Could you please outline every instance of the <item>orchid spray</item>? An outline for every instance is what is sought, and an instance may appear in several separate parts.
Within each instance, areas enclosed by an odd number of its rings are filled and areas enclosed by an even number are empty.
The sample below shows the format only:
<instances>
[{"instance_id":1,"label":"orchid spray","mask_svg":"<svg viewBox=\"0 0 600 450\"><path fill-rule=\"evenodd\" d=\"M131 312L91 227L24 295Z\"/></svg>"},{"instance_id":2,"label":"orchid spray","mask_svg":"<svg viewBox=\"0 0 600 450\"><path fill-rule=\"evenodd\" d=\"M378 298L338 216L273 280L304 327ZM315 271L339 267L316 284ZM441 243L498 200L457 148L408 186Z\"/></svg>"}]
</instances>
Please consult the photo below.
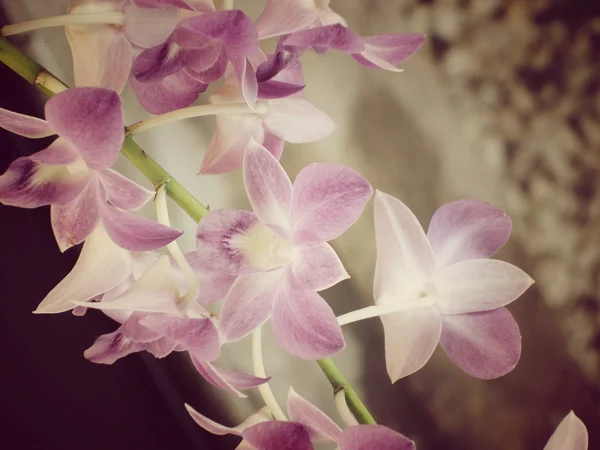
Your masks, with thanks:
<instances>
[{"instance_id":1,"label":"orchid spray","mask_svg":"<svg viewBox=\"0 0 600 450\"><path fill-rule=\"evenodd\" d=\"M330 357L344 349L343 325L380 316L384 326L387 367L392 383L421 369L439 342L454 363L471 376L489 380L509 373L519 361L521 340L518 324L504 307L519 297L534 281L518 267L490 258L510 237L511 221L502 211L485 202L462 200L440 206L426 233L405 203L377 190L355 170L338 164L310 164L291 181L279 162L285 143L313 142L330 135L335 127L330 118L303 97L302 55L307 52L340 51L367 67L394 71L422 46L424 35L404 33L359 36L326 0L270 0L255 22L229 0L216 7L211 0L69 0L65 15L3 26L0 39L0 60L48 96L44 120L0 108L0 127L28 138L58 137L43 151L15 160L0 178L0 203L27 209L51 204L51 224L60 251L84 244L75 268L41 301L35 313L85 312L97 308L116 321L115 332L101 336L83 353L92 363L111 364L131 353L146 351L161 359L172 352L187 352L198 372L215 387L245 398L243 390L257 388L266 405L237 427L224 427L186 406L193 420L213 434L237 434L242 449L313 449L313 442L328 442L347 450L416 448L412 439L377 423ZM207 115L217 116L214 133L200 168L200 175L240 170L252 211L218 208L210 212L134 142L135 135L169 122ZM320 293L350 277L329 241L343 234L359 217L373 196L377 253L373 305L337 317ZM290 387L286 411L272 394L262 358L261 329L269 319L282 350L298 358L316 360L334 388L333 401L346 427L342 428ZM11 44L5 37L49 26L64 26L73 55L75 86L71 89ZM567 415L546 446L546 450L587 449L587 429L573 412ZM214 363L229 343L252 337L254 374L238 373ZM166 201L167 194L197 223L196 250L184 254L175 241L182 233L171 227ZM124 126L120 93L128 82L150 119ZM145 189L111 169L121 151L152 183L155 191ZM156 221L140 217L133 212L153 200L156 206ZM264 53L260 44L269 38L277 41L272 53ZM192 105L206 91L209 104Z\"/></svg>"}]
</instances>

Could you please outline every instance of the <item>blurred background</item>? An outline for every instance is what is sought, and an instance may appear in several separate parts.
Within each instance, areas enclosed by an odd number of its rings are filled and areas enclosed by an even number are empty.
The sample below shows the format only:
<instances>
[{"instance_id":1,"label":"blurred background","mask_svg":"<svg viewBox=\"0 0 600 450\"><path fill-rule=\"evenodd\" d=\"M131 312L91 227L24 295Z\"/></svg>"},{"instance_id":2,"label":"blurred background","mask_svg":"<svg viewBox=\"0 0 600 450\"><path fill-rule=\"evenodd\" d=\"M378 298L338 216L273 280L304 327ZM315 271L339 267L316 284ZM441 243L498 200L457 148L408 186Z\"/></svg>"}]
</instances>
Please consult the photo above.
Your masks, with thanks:
<instances>
[{"instance_id":1,"label":"blurred background","mask_svg":"<svg viewBox=\"0 0 600 450\"><path fill-rule=\"evenodd\" d=\"M385 370L381 321L374 319L345 327L347 348L334 358L380 422L416 440L419 450L449 449L541 450L559 421L572 409L590 429L590 449L600 449L600 199L598 195L600 163L600 2L578 0L332 0L331 5L359 35L395 32L427 33L426 45L404 65L403 74L366 69L345 54L307 55L303 61L307 82L306 97L333 118L339 129L330 137L313 145L287 145L282 162L292 178L311 161L338 162L357 168L377 188L401 198L425 224L443 202L469 197L492 202L510 215L515 226L510 241L497 256L527 270L537 283L508 309L515 315L523 336L523 357L514 372L493 382L472 379L454 366L440 349L423 370L392 385ZM116 325L102 315L38 317L30 313L49 290L69 271L77 256L75 249L61 255L52 239L47 210L19 210L0 206L2 265L0 280L5 299L0 332L5 349L0 378L7 391L0 407L9 436L23 440L20 448L178 448L234 448L236 440L207 436L187 416L182 405L185 401L217 420L236 424L262 404L253 392L248 400L233 400L208 387L181 353L158 362L147 355L132 355L110 367L94 366L81 355L98 335L114 330ZM239 172L218 176L195 176L213 129L211 117L167 125L139 136L138 142L203 202L216 207L248 208ZM338 315L372 303L371 291L375 254L371 204L360 220L334 244L352 278L323 293ZM279 350L268 332L265 364L281 403L289 386L336 417L329 384L314 363L292 359ZM72 85L70 53L62 29L46 29L12 40L54 73ZM40 116L43 107L39 94L1 66L0 107ZM65 0L1 0L7 23L65 13ZM16 157L43 147L3 132L0 136L2 171ZM226 346L221 364L240 370L251 371L249 342ZM194 223L173 205L173 223L187 231L179 243L186 250L194 249ZM127 89L124 96L128 124L147 116ZM236 5L256 18L265 2L237 0ZM124 160L118 169L148 187L147 182Z\"/></svg>"}]
</instances>

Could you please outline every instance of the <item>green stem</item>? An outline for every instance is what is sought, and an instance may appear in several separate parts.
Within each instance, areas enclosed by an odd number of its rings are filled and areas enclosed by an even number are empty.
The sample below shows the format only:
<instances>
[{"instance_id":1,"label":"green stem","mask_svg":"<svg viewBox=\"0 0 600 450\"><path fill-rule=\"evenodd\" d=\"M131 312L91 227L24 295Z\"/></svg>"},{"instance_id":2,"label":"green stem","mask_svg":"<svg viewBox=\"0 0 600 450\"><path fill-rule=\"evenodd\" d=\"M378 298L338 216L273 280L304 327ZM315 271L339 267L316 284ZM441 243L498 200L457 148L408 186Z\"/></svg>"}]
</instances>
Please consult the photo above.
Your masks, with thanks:
<instances>
[{"instance_id":1,"label":"green stem","mask_svg":"<svg viewBox=\"0 0 600 450\"><path fill-rule=\"evenodd\" d=\"M131 136L126 136L123 146L122 152L153 184L156 190L162 185L166 184L167 194L196 222L200 221L209 211L178 182L136 144ZM49 97L65 89L66 85L35 61L27 56L5 38L0 35L0 61L29 82L37 87ZM345 379L331 358L326 358L317 361L319 365L333 387L335 392L343 387L350 408L360 423L369 424L374 424L375 420L349 383Z\"/></svg>"},{"instance_id":2,"label":"green stem","mask_svg":"<svg viewBox=\"0 0 600 450\"><path fill-rule=\"evenodd\" d=\"M344 377L331 358L325 358L317 361L321 369L325 374L334 389L334 393L342 389L344 389L347 402L350 409L360 424L376 424L375 420L356 392Z\"/></svg>"}]
</instances>

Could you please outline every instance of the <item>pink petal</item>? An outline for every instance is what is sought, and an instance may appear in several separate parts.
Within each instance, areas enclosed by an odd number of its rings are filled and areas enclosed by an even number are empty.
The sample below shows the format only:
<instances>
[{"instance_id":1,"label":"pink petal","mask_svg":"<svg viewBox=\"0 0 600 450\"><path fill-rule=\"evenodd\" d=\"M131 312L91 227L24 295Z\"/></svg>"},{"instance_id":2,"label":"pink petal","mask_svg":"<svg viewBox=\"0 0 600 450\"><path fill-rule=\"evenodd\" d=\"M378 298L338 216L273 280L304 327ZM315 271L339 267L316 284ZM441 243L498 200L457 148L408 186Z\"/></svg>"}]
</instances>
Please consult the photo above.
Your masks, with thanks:
<instances>
[{"instance_id":1,"label":"pink petal","mask_svg":"<svg viewBox=\"0 0 600 450\"><path fill-rule=\"evenodd\" d=\"M204 305L218 302L224 298L233 284L237 276L216 270L210 269L210 262L196 252L185 253L185 257L199 280L200 290L197 302Z\"/></svg>"},{"instance_id":2,"label":"pink petal","mask_svg":"<svg viewBox=\"0 0 600 450\"><path fill-rule=\"evenodd\" d=\"M350 278L337 254L331 246L325 242L296 246L294 253L294 259L292 265L293 272L296 277L305 287L316 291L320 291L328 288L336 284L345 279Z\"/></svg>"},{"instance_id":3,"label":"pink petal","mask_svg":"<svg viewBox=\"0 0 600 450\"><path fill-rule=\"evenodd\" d=\"M439 341L442 327L441 315L435 308L429 307L381 316L384 329L385 343L385 354L387 369L392 383L417 371L423 367L431 357Z\"/></svg>"},{"instance_id":4,"label":"pink petal","mask_svg":"<svg viewBox=\"0 0 600 450\"><path fill-rule=\"evenodd\" d=\"M281 281L282 275L282 270L274 270L270 272L258 272L238 277L224 300L221 311L219 328L224 341L237 341L249 335L258 327L265 323L271 315L275 293Z\"/></svg>"},{"instance_id":5,"label":"pink petal","mask_svg":"<svg viewBox=\"0 0 600 450\"><path fill-rule=\"evenodd\" d=\"M307 430L302 424L290 422L267 421L245 429L242 433L242 438L257 450L313 450L314 448L311 442L310 436Z\"/></svg>"},{"instance_id":6,"label":"pink petal","mask_svg":"<svg viewBox=\"0 0 600 450\"><path fill-rule=\"evenodd\" d=\"M113 91L101 88L75 88L60 93L54 96L46 103L45 110L46 118L49 124L56 132L60 136L70 141L80 153L89 168L94 169L107 169L115 163L120 151L124 138L123 114L119 95Z\"/></svg>"},{"instance_id":7,"label":"pink petal","mask_svg":"<svg viewBox=\"0 0 600 450\"><path fill-rule=\"evenodd\" d=\"M218 367L211 363L201 358L196 357L194 353L190 353L193 365L198 371L209 383L218 388L229 392L241 398L246 398L247 396L239 391L252 388L268 382L271 378L259 378L249 374L229 370Z\"/></svg>"},{"instance_id":8,"label":"pink petal","mask_svg":"<svg viewBox=\"0 0 600 450\"><path fill-rule=\"evenodd\" d=\"M445 204L436 211L432 218L427 235L435 255L437 268L440 269L448 265L465 260L491 257L509 238L512 226L511 220L499 209L488 203L469 200L461 200Z\"/></svg>"},{"instance_id":9,"label":"pink petal","mask_svg":"<svg viewBox=\"0 0 600 450\"><path fill-rule=\"evenodd\" d=\"M230 55L230 59L244 99L249 106L253 108L256 103L258 92L258 83L255 72L251 65L249 59L243 56Z\"/></svg>"},{"instance_id":10,"label":"pink petal","mask_svg":"<svg viewBox=\"0 0 600 450\"><path fill-rule=\"evenodd\" d=\"M216 359L220 356L220 346L218 333L211 319L207 318L197 318L177 317L165 315L152 314L140 321L140 324L168 338L187 350L193 352L196 357L201 358L206 361L212 361Z\"/></svg>"},{"instance_id":11,"label":"pink petal","mask_svg":"<svg viewBox=\"0 0 600 450\"><path fill-rule=\"evenodd\" d=\"M45 120L25 115L0 108L0 128L3 128L13 133L30 138L41 138L53 135L55 133Z\"/></svg>"},{"instance_id":12,"label":"pink petal","mask_svg":"<svg viewBox=\"0 0 600 450\"><path fill-rule=\"evenodd\" d=\"M179 312L177 305L179 298L179 287L167 256L163 255L128 289L117 298L109 301L86 303L85 306L96 309L105 310L130 310L151 313L161 313L177 316Z\"/></svg>"},{"instance_id":13,"label":"pink petal","mask_svg":"<svg viewBox=\"0 0 600 450\"><path fill-rule=\"evenodd\" d=\"M33 154L30 158L35 162L50 165L69 165L78 162L81 158L80 154L74 146L67 139L59 137L51 143L52 144L43 150Z\"/></svg>"},{"instance_id":14,"label":"pink petal","mask_svg":"<svg viewBox=\"0 0 600 450\"><path fill-rule=\"evenodd\" d=\"M186 73L201 82L206 84L210 84L220 79L225 75L228 63L229 63L229 57L226 51L222 47L216 60L209 68L201 72L197 72L193 70L193 64L184 69ZM188 58L188 60L194 57L193 52Z\"/></svg>"},{"instance_id":15,"label":"pink petal","mask_svg":"<svg viewBox=\"0 0 600 450\"><path fill-rule=\"evenodd\" d=\"M130 211L139 209L152 199L154 192L140 186L127 178L112 170L109 169L98 172L98 177L106 192L109 202L117 208Z\"/></svg>"},{"instance_id":16,"label":"pink petal","mask_svg":"<svg viewBox=\"0 0 600 450\"><path fill-rule=\"evenodd\" d=\"M162 43L166 40L174 29L178 21L178 11L175 7L151 8L140 8L129 1L123 9L125 16L124 32L130 42L140 47L145 48L153 47Z\"/></svg>"},{"instance_id":17,"label":"pink petal","mask_svg":"<svg viewBox=\"0 0 600 450\"><path fill-rule=\"evenodd\" d=\"M377 257L375 272L374 290L375 302L379 304L412 299L421 295L433 276L435 264L432 250L425 234L417 219L407 206L397 199L387 194L377 191L374 208Z\"/></svg>"},{"instance_id":18,"label":"pink petal","mask_svg":"<svg viewBox=\"0 0 600 450\"><path fill-rule=\"evenodd\" d=\"M313 163L302 170L295 179L291 203L292 235L294 243L313 243L331 240L339 236L344 232L358 219L371 195L372 189L369 183L356 171L343 165Z\"/></svg>"},{"instance_id":19,"label":"pink petal","mask_svg":"<svg viewBox=\"0 0 600 450\"><path fill-rule=\"evenodd\" d=\"M23 157L16 160L11 164L5 173L0 176L0 202L5 205L16 206L24 208L33 208L50 204L59 204L64 205L73 201L85 188L88 183L91 172L80 172L72 175L66 167L43 164L36 162L35 155L31 157ZM38 153L43 155L48 149ZM38 158L43 159L44 155Z\"/></svg>"},{"instance_id":20,"label":"pink petal","mask_svg":"<svg viewBox=\"0 0 600 450\"><path fill-rule=\"evenodd\" d=\"M132 271L132 255L127 251L119 247L112 242L102 227L98 227L87 239L83 247L76 264L68 275L48 294L36 309L35 313L56 313L70 310L75 306L72 301L84 302L112 289L127 279Z\"/></svg>"},{"instance_id":21,"label":"pink petal","mask_svg":"<svg viewBox=\"0 0 600 450\"><path fill-rule=\"evenodd\" d=\"M278 161L280 159L284 148L285 141L277 136L269 132L265 132L264 137L262 144Z\"/></svg>"},{"instance_id":22,"label":"pink petal","mask_svg":"<svg viewBox=\"0 0 600 450\"><path fill-rule=\"evenodd\" d=\"M448 266L443 269L435 276L434 287L437 293L436 298L438 309L444 314L457 314L491 310L507 305L523 294L534 282L527 274L517 267L503 261L483 259L465 261Z\"/></svg>"},{"instance_id":23,"label":"pink petal","mask_svg":"<svg viewBox=\"0 0 600 450\"><path fill-rule=\"evenodd\" d=\"M200 94L206 90L207 85L186 74L183 70L172 75L165 77L162 81L156 82L141 82L132 77L130 81L131 87L141 105L149 112L153 114L161 114L185 107L189 106L197 100Z\"/></svg>"},{"instance_id":24,"label":"pink petal","mask_svg":"<svg viewBox=\"0 0 600 450\"><path fill-rule=\"evenodd\" d=\"M339 442L342 435L342 430L337 424L324 413L315 406L299 395L291 388L288 393L287 410L291 421L301 423L307 427L313 440L320 442Z\"/></svg>"},{"instance_id":25,"label":"pink petal","mask_svg":"<svg viewBox=\"0 0 600 450\"><path fill-rule=\"evenodd\" d=\"M162 80L166 77L181 71L187 64L186 52L175 43L170 40L161 44L145 50L140 53L134 60L131 73L136 80L142 82L157 82Z\"/></svg>"},{"instance_id":26,"label":"pink petal","mask_svg":"<svg viewBox=\"0 0 600 450\"><path fill-rule=\"evenodd\" d=\"M325 300L315 292L304 287L292 274L290 270L286 270L284 277L284 281L277 290L273 306L272 317L272 324L275 337L281 347L287 352L294 356L305 359L318 359L327 357L339 352L344 348L345 344L341 329L332 310Z\"/></svg>"},{"instance_id":27,"label":"pink petal","mask_svg":"<svg viewBox=\"0 0 600 450\"><path fill-rule=\"evenodd\" d=\"M324 113L305 100L298 97L287 97L273 100L269 102L269 111L264 117L264 124L269 131L287 141L293 143L301 143L312 142L323 139L331 134L335 129L335 125L326 113Z\"/></svg>"},{"instance_id":28,"label":"pink petal","mask_svg":"<svg viewBox=\"0 0 600 450\"><path fill-rule=\"evenodd\" d=\"M582 421L571 411L561 422L544 448L544 450L588 450L588 433L586 427Z\"/></svg>"},{"instance_id":29,"label":"pink petal","mask_svg":"<svg viewBox=\"0 0 600 450\"><path fill-rule=\"evenodd\" d=\"M183 232L166 226L149 219L134 215L132 213L120 211L105 202L99 203L100 218L111 238L116 243L124 248L134 251L141 251L154 250L165 246L176 239L183 234Z\"/></svg>"},{"instance_id":30,"label":"pink petal","mask_svg":"<svg viewBox=\"0 0 600 450\"><path fill-rule=\"evenodd\" d=\"M292 34L283 38L280 44L285 48L298 48L301 52L314 47L323 51L327 49L333 49L347 53L360 53L366 48L362 38L345 26L340 24L334 24L321 27L306 29Z\"/></svg>"},{"instance_id":31,"label":"pink petal","mask_svg":"<svg viewBox=\"0 0 600 450\"><path fill-rule=\"evenodd\" d=\"M403 62L415 53L424 43L425 36L420 34L400 33L395 33L364 37L363 38L365 45L363 53L352 55L356 60L363 65L374 68L381 68L393 71L402 71L395 67Z\"/></svg>"},{"instance_id":32,"label":"pink petal","mask_svg":"<svg viewBox=\"0 0 600 450\"><path fill-rule=\"evenodd\" d=\"M343 433L340 443L340 448L344 450L369 450L373 449L382 450L415 450L415 443L401 434L395 431L381 425L359 425L347 428Z\"/></svg>"},{"instance_id":33,"label":"pink petal","mask_svg":"<svg viewBox=\"0 0 600 450\"><path fill-rule=\"evenodd\" d=\"M258 83L258 91L257 96L261 99L278 99L294 95L300 93L305 87L305 85L299 85L271 80Z\"/></svg>"},{"instance_id":34,"label":"pink petal","mask_svg":"<svg viewBox=\"0 0 600 450\"><path fill-rule=\"evenodd\" d=\"M316 6L314 0L270 0L256 21L255 24L260 40L292 33L307 27L317 19Z\"/></svg>"},{"instance_id":35,"label":"pink petal","mask_svg":"<svg viewBox=\"0 0 600 450\"><path fill-rule=\"evenodd\" d=\"M118 92L122 91L129 77L133 55L131 45L122 31L112 26L66 26L65 30L73 56L75 83L76 87L88 86L108 88Z\"/></svg>"},{"instance_id":36,"label":"pink petal","mask_svg":"<svg viewBox=\"0 0 600 450\"><path fill-rule=\"evenodd\" d=\"M79 244L85 240L96 227L100 219L98 195L98 181L94 175L88 181L86 185L80 192L77 197L67 204L53 204L51 208L51 224L58 246L62 252L75 245Z\"/></svg>"},{"instance_id":37,"label":"pink petal","mask_svg":"<svg viewBox=\"0 0 600 450\"><path fill-rule=\"evenodd\" d=\"M243 430L258 423L264 422L272 419L270 415L266 412L264 408L248 417L244 422L236 427L227 427L217 423L207 418L193 409L190 405L185 404L186 409L196 423L201 427L212 434L219 435L233 434L240 436Z\"/></svg>"},{"instance_id":38,"label":"pink petal","mask_svg":"<svg viewBox=\"0 0 600 450\"><path fill-rule=\"evenodd\" d=\"M159 8L162 6L172 6L186 10L194 10L194 7L188 2L184 0L131 0L131 3L140 8ZM207 10L209 11L214 10L214 5L212 4L212 0L192 0L192 3L195 3L207 5L211 5L213 6Z\"/></svg>"},{"instance_id":39,"label":"pink petal","mask_svg":"<svg viewBox=\"0 0 600 450\"><path fill-rule=\"evenodd\" d=\"M202 263L205 268L237 276L247 264L244 256L236 241L259 223L255 214L250 212L227 209L213 210L199 222L196 233L196 247L198 255L202 258Z\"/></svg>"},{"instance_id":40,"label":"pink petal","mask_svg":"<svg viewBox=\"0 0 600 450\"><path fill-rule=\"evenodd\" d=\"M286 237L290 228L290 201L292 190L292 185L285 171L274 156L262 146L253 141L247 147L244 159L243 176L247 194L254 211L261 222L282 237Z\"/></svg>"},{"instance_id":41,"label":"pink petal","mask_svg":"<svg viewBox=\"0 0 600 450\"><path fill-rule=\"evenodd\" d=\"M259 116L251 114L241 114L239 115L221 116L217 115L216 126L208 150L203 159L200 171L201 174L218 174L227 172L241 168L245 150L251 140L253 139L258 142L262 142L264 138L264 131L262 127L262 120Z\"/></svg>"},{"instance_id":42,"label":"pink petal","mask_svg":"<svg viewBox=\"0 0 600 450\"><path fill-rule=\"evenodd\" d=\"M471 376L482 379L493 379L507 374L515 368L519 360L521 352L521 337L518 325L508 310L500 308L496 310L467 314L444 315L442 319L442 332L440 342L452 361L464 371Z\"/></svg>"}]
</instances>

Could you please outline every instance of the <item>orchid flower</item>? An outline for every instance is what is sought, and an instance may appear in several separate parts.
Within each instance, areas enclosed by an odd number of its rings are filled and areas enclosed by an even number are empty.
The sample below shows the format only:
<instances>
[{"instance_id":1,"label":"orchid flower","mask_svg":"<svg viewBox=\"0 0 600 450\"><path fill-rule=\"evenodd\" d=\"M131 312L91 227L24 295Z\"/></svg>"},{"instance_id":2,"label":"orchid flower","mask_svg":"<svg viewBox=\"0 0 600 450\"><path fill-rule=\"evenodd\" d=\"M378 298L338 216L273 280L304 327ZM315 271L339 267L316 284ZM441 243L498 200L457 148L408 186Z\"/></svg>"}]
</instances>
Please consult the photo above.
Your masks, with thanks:
<instances>
[{"instance_id":1,"label":"orchid flower","mask_svg":"<svg viewBox=\"0 0 600 450\"><path fill-rule=\"evenodd\" d=\"M249 112L244 114L221 114L216 116L216 127L207 152L204 157L200 170L201 174L216 174L235 170L241 166L245 148L251 139L264 146L279 160L283 150L284 140L293 143L303 143L316 141L325 138L334 130L335 126L327 115L302 98L300 91L305 85L299 60L279 71L272 56L258 68L257 74L260 78L258 85L258 96L260 103L256 106L264 108L264 113ZM231 104L243 101L242 92L231 75L222 86L217 89L211 97L211 104Z\"/></svg>"},{"instance_id":2,"label":"orchid flower","mask_svg":"<svg viewBox=\"0 0 600 450\"><path fill-rule=\"evenodd\" d=\"M327 164L311 164L299 173L293 187L286 173L277 160L267 149L251 141L244 155L243 172L245 187L254 213L227 209L215 210L202 220L197 229L197 251L214 273L226 273L237 277L224 301L220 317L220 331L225 341L236 341L248 335L271 317L276 339L287 352L302 358L315 359L330 355L342 349L344 345L343 337L332 310L316 292L328 288L349 277L332 247L325 242L339 236L358 218L371 194L370 184L355 171L344 166Z\"/></svg>"},{"instance_id":3,"label":"orchid flower","mask_svg":"<svg viewBox=\"0 0 600 450\"><path fill-rule=\"evenodd\" d=\"M254 106L257 96L257 78L249 58L260 52L257 33L251 20L241 10L225 10L199 15L182 20L166 42L143 51L135 60L131 71L136 80L132 86L140 102L151 112L157 114L188 106L206 89L207 85L221 78L225 73L228 63L232 64L243 98L250 106Z\"/></svg>"},{"instance_id":4,"label":"orchid flower","mask_svg":"<svg viewBox=\"0 0 600 450\"><path fill-rule=\"evenodd\" d=\"M400 200L378 191L375 200L375 229L377 249L374 288L375 304L373 315L381 315L384 329L386 358L388 373L393 382L418 370L429 360L439 341L452 361L470 375L485 379L495 378L510 372L516 365L520 357L521 339L518 326L510 313L504 307L520 296L534 281L518 268L506 262L488 259L507 241L511 230L511 221L502 211L484 202L463 200L446 204L437 210L432 219L426 235L413 213Z\"/></svg>"},{"instance_id":5,"label":"orchid flower","mask_svg":"<svg viewBox=\"0 0 600 450\"><path fill-rule=\"evenodd\" d=\"M561 422L544 448L544 450L588 450L588 432L583 422L571 411Z\"/></svg>"},{"instance_id":6,"label":"orchid flower","mask_svg":"<svg viewBox=\"0 0 600 450\"><path fill-rule=\"evenodd\" d=\"M276 421L271 418L268 410L264 409L252 415L241 424L235 427L228 427L212 421L196 411L187 404L186 407L193 420L206 431L216 435L232 434L243 438L237 449L262 450L289 449L300 450L310 450L314 449L312 441L320 443L336 443L340 450L366 450L370 449L385 450L415 450L415 443L401 434L381 425L362 425L354 424L343 430L323 412L298 394L291 387L288 394L287 410L291 421Z\"/></svg>"},{"instance_id":7,"label":"orchid flower","mask_svg":"<svg viewBox=\"0 0 600 450\"><path fill-rule=\"evenodd\" d=\"M47 148L29 157L21 157L14 161L0 178L0 202L7 205L29 208L51 205L51 218L52 226L59 248L63 251L84 241L101 221L113 242L127 249L137 251L149 250L162 247L179 236L181 232L123 211L137 210L152 198L153 193L109 169L117 160L124 137L123 116L120 98L116 92L101 88L74 88L55 95L45 105L46 120L39 119L0 109L0 126L19 135L32 138L39 138L57 134L58 138Z\"/></svg>"}]
</instances>

